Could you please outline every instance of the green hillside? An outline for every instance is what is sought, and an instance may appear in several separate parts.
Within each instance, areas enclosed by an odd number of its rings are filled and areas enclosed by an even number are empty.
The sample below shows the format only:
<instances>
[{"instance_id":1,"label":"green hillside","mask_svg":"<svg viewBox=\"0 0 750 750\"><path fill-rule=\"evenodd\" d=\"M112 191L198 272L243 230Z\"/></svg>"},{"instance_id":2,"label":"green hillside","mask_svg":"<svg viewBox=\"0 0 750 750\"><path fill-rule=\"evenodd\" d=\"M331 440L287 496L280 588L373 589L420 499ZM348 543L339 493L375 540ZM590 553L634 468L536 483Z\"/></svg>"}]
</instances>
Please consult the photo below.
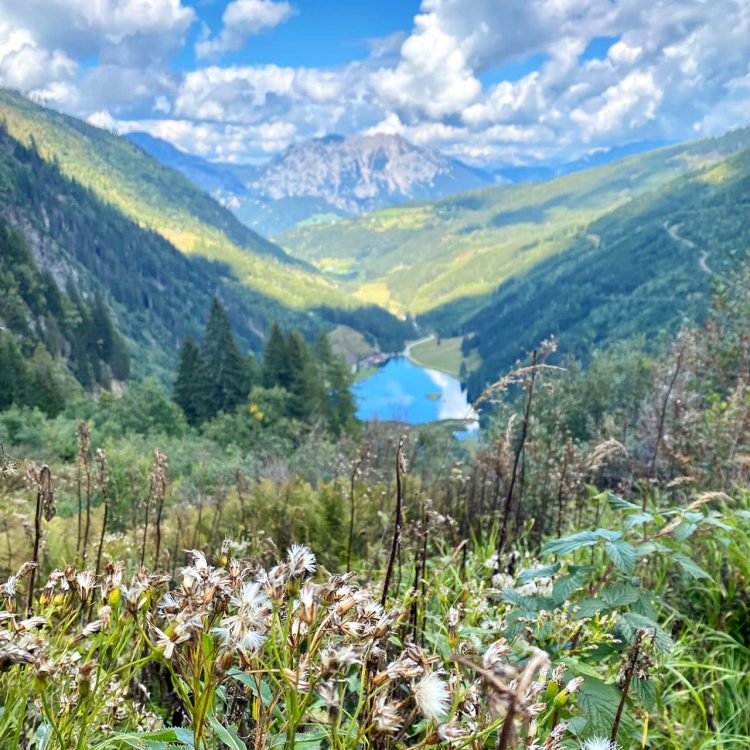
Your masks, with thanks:
<instances>
[{"instance_id":1,"label":"green hillside","mask_svg":"<svg viewBox=\"0 0 750 750\"><path fill-rule=\"evenodd\" d=\"M684 320L701 322L708 309L713 285L738 277L735 267L746 259L750 245L750 149L724 161L675 180L654 194L643 196L597 220L571 240L564 251L501 285L478 314L457 325L462 305L450 305L427 316L426 322L442 329L445 334L465 334L464 351L481 355L482 365L468 380L474 394L545 337L556 335L561 351L575 353L585 360L593 347L604 347L610 342L640 335L652 341L662 333L675 331Z\"/></svg>"},{"instance_id":2,"label":"green hillside","mask_svg":"<svg viewBox=\"0 0 750 750\"><path fill-rule=\"evenodd\" d=\"M348 305L348 301L334 286L304 264L290 258L274 244L262 238L239 222L233 215L175 171L163 166L127 140L73 118L39 106L12 92L0 89L0 119L13 137L27 145L33 143L45 159L56 162L63 173L89 188L100 198L116 207L140 225L159 234L184 253L226 263L243 283L289 306L303 308L313 306L324 297L332 305Z\"/></svg>"},{"instance_id":3,"label":"green hillside","mask_svg":"<svg viewBox=\"0 0 750 750\"><path fill-rule=\"evenodd\" d=\"M401 311L422 313L463 298L462 313L468 315L483 304L483 297L504 282L564 250L593 220L685 173L709 165L750 144L750 128L719 138L659 149L547 182L486 189L432 202L414 203L327 225L301 227L280 236L277 241L294 254L313 263L360 298Z\"/></svg>"}]
</instances>

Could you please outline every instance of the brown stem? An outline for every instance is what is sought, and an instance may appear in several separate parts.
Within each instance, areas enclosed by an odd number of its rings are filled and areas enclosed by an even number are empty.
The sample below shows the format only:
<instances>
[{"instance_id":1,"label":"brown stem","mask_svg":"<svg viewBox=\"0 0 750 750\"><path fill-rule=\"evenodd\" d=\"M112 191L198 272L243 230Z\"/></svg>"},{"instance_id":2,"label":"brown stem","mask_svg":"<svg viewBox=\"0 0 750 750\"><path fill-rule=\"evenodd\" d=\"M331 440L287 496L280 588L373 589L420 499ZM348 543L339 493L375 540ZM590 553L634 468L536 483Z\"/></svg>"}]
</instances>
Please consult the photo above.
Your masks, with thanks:
<instances>
[{"instance_id":1,"label":"brown stem","mask_svg":"<svg viewBox=\"0 0 750 750\"><path fill-rule=\"evenodd\" d=\"M381 602L384 607L386 604L390 582L395 561L398 554L401 530L402 502L403 502L402 491L403 479L402 475L403 467L403 447L406 439L403 435L400 440L396 456L396 509L395 516L394 531L389 559L384 580Z\"/></svg>"},{"instance_id":2,"label":"brown stem","mask_svg":"<svg viewBox=\"0 0 750 750\"><path fill-rule=\"evenodd\" d=\"M685 346L683 346L678 355L674 372L664 399L660 413L657 428L657 437L649 471L649 475L652 479L656 479L656 467L659 449L663 439L666 416L669 400L674 387L681 370L682 361L685 350ZM646 495L644 495L644 512L646 509Z\"/></svg>"},{"instance_id":3,"label":"brown stem","mask_svg":"<svg viewBox=\"0 0 750 750\"><path fill-rule=\"evenodd\" d=\"M645 631L639 630L635 637L625 675L625 682L623 688L621 697L615 717L611 735L611 743L615 745L625 705L630 688L632 679L639 656L642 641Z\"/></svg>"},{"instance_id":4,"label":"brown stem","mask_svg":"<svg viewBox=\"0 0 750 750\"><path fill-rule=\"evenodd\" d=\"M99 482L103 497L104 510L101 530L97 554L95 572L97 576L100 570L103 547L107 524L110 501L108 481L108 468L106 455L102 449L97 449L96 458L99 464Z\"/></svg>"},{"instance_id":5,"label":"brown stem","mask_svg":"<svg viewBox=\"0 0 750 750\"><path fill-rule=\"evenodd\" d=\"M508 520L510 515L513 495L516 483L519 463L521 454L524 448L528 433L530 412L533 398L535 380L537 372L537 350L533 350L531 361L531 373L526 400L521 437L515 452L511 476L505 500L502 523L497 546L498 562L506 540Z\"/></svg>"},{"instance_id":6,"label":"brown stem","mask_svg":"<svg viewBox=\"0 0 750 750\"><path fill-rule=\"evenodd\" d=\"M34 564L29 575L27 610L29 618L33 615L33 603L36 572L39 561L39 554L42 531L41 525L43 508L47 497L51 498L52 492L50 471L48 466L44 465L39 473L37 481L37 497L34 524L34 547L32 560Z\"/></svg>"}]
</instances>

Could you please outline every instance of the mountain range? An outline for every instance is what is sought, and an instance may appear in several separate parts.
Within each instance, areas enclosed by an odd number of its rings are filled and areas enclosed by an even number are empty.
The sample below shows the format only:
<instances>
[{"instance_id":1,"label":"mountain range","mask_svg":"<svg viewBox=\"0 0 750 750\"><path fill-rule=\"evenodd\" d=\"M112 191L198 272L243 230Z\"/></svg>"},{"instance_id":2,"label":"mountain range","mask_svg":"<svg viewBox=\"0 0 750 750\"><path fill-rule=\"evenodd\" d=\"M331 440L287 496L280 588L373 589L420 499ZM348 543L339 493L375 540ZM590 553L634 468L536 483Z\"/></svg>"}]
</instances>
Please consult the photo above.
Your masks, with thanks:
<instances>
[{"instance_id":1,"label":"mountain range","mask_svg":"<svg viewBox=\"0 0 750 750\"><path fill-rule=\"evenodd\" d=\"M0 220L23 237L39 269L50 274L60 289L72 285L85 296L102 295L131 346L136 374L170 370L181 338L201 331L213 296L221 298L244 347L258 351L272 321L312 336L321 328L351 327L375 346L390 350L401 347L410 327L383 310L358 303L306 262L288 256L281 248L244 226L232 213L179 174L120 137L35 104L13 92L0 89Z\"/></svg>"},{"instance_id":2,"label":"mountain range","mask_svg":"<svg viewBox=\"0 0 750 750\"><path fill-rule=\"evenodd\" d=\"M265 164L255 166L210 162L180 151L170 144L144 133L130 133L126 137L164 164L179 171L196 185L230 208L243 223L262 234L272 235L301 223L327 222L337 217L358 215L383 207L419 199L433 199L495 184L499 178L430 149L418 147L399 136L382 134L349 136L331 135L302 142L289 147Z\"/></svg>"},{"instance_id":3,"label":"mountain range","mask_svg":"<svg viewBox=\"0 0 750 750\"><path fill-rule=\"evenodd\" d=\"M0 278L10 303L0 307L0 324L10 326L29 354L40 344L75 363L74 345L89 347L88 363L106 380L115 367L116 331L106 336L114 343L103 348L94 334L69 323L76 315L119 330L127 344L135 376L170 371L180 340L201 330L212 296L222 299L243 349L259 351L272 320L312 338L320 330L334 331L351 351L398 351L417 334L411 321L416 318L420 333L451 337L467 368L461 376L475 394L542 339L555 334L562 352L576 352L584 361L592 349L639 334L651 339L704 315L714 284L728 283L750 246L745 217L750 206L750 129L733 131L723 136L653 149L549 180L487 187L436 199L414 200L359 214L378 202L486 177L443 161L420 161L408 143L391 137L327 138L293 147L260 171L253 167L211 164L154 139L131 135L126 139L32 103L15 93L0 90L0 253L34 269ZM326 211L352 214L327 222L309 218L266 240L215 199L225 191L250 190L250 184L274 210L311 201ZM373 156L393 147L398 170ZM48 336L57 326L62 336Z\"/></svg>"}]
</instances>

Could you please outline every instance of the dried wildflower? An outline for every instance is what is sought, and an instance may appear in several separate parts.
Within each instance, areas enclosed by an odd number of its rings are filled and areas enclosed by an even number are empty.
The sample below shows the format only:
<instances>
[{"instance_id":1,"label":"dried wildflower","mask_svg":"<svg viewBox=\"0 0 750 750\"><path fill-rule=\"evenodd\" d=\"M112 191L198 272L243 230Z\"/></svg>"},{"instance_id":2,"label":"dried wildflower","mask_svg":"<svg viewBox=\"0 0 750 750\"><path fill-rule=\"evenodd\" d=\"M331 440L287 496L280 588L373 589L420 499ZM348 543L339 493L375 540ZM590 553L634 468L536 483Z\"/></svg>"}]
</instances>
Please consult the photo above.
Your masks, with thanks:
<instances>
[{"instance_id":1,"label":"dried wildflower","mask_svg":"<svg viewBox=\"0 0 750 750\"><path fill-rule=\"evenodd\" d=\"M394 735L399 731L402 725L402 720L399 711L399 704L393 701L389 701L384 694L379 694L375 700L373 708L373 726L375 734L386 735Z\"/></svg>"},{"instance_id":2,"label":"dried wildflower","mask_svg":"<svg viewBox=\"0 0 750 750\"><path fill-rule=\"evenodd\" d=\"M450 722L440 725L437 730L437 739L442 743L449 745L466 737L472 732L469 727L462 725L454 718Z\"/></svg>"},{"instance_id":3,"label":"dried wildflower","mask_svg":"<svg viewBox=\"0 0 750 750\"><path fill-rule=\"evenodd\" d=\"M436 722L446 713L450 703L450 698L446 683L436 672L427 672L420 681L413 685L412 692L417 708L427 718Z\"/></svg>"},{"instance_id":4,"label":"dried wildflower","mask_svg":"<svg viewBox=\"0 0 750 750\"><path fill-rule=\"evenodd\" d=\"M582 741L581 750L619 750L619 745L607 738L599 737L592 737Z\"/></svg>"},{"instance_id":5,"label":"dried wildflower","mask_svg":"<svg viewBox=\"0 0 750 750\"><path fill-rule=\"evenodd\" d=\"M317 609L317 605L315 601L315 596L316 588L314 584L308 581L301 588L299 594L299 600L301 607L300 619L308 625L314 621Z\"/></svg>"},{"instance_id":6,"label":"dried wildflower","mask_svg":"<svg viewBox=\"0 0 750 750\"><path fill-rule=\"evenodd\" d=\"M75 583L77 592L81 601L82 605L86 605L89 600L91 592L95 584L95 574L93 570L88 569L84 571L78 572L75 577Z\"/></svg>"},{"instance_id":7,"label":"dried wildflower","mask_svg":"<svg viewBox=\"0 0 750 750\"><path fill-rule=\"evenodd\" d=\"M316 568L316 561L315 556L309 548L304 545L294 544L287 550L287 558L289 566L290 575L294 578L302 577L306 574L311 574L315 572Z\"/></svg>"}]
</instances>

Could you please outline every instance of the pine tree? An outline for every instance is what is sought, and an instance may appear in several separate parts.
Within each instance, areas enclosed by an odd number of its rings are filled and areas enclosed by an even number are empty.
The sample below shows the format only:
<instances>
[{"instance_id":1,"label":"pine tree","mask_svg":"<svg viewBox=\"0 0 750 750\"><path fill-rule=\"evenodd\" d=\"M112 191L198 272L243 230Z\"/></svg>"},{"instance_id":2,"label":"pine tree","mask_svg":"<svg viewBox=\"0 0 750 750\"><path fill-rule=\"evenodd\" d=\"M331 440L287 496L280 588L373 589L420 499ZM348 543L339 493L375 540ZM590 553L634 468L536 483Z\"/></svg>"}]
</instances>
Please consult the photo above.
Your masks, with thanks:
<instances>
[{"instance_id":1,"label":"pine tree","mask_svg":"<svg viewBox=\"0 0 750 750\"><path fill-rule=\"evenodd\" d=\"M207 377L207 370L202 360L199 347L189 336L183 343L179 353L179 360L173 394L174 400L182 409L189 424L197 426L207 415L208 408L207 401L210 393L211 385Z\"/></svg>"},{"instance_id":2,"label":"pine tree","mask_svg":"<svg viewBox=\"0 0 750 750\"><path fill-rule=\"evenodd\" d=\"M289 417L305 421L310 420L320 407L320 393L319 382L315 368L307 346L302 336L294 330L288 336L286 341L287 365L290 375L290 381L287 389L290 395L289 407L290 411Z\"/></svg>"},{"instance_id":3,"label":"pine tree","mask_svg":"<svg viewBox=\"0 0 750 750\"><path fill-rule=\"evenodd\" d=\"M267 388L280 387L288 389L291 381L291 375L287 359L287 350L286 341L280 327L275 322L271 328L270 332L265 344L261 370L263 386Z\"/></svg>"},{"instance_id":4,"label":"pine tree","mask_svg":"<svg viewBox=\"0 0 750 750\"><path fill-rule=\"evenodd\" d=\"M315 345L315 358L321 395L322 409L327 421L328 428L333 434L338 435L352 427L356 409L355 401L350 389L351 383L351 375L344 360L335 354L325 333L321 333Z\"/></svg>"},{"instance_id":5,"label":"pine tree","mask_svg":"<svg viewBox=\"0 0 750 750\"><path fill-rule=\"evenodd\" d=\"M234 338L229 320L224 309L215 297L212 303L201 349L201 355L212 385L208 400L208 410L210 417L221 411L231 412L246 400L251 386L246 362Z\"/></svg>"}]
</instances>

